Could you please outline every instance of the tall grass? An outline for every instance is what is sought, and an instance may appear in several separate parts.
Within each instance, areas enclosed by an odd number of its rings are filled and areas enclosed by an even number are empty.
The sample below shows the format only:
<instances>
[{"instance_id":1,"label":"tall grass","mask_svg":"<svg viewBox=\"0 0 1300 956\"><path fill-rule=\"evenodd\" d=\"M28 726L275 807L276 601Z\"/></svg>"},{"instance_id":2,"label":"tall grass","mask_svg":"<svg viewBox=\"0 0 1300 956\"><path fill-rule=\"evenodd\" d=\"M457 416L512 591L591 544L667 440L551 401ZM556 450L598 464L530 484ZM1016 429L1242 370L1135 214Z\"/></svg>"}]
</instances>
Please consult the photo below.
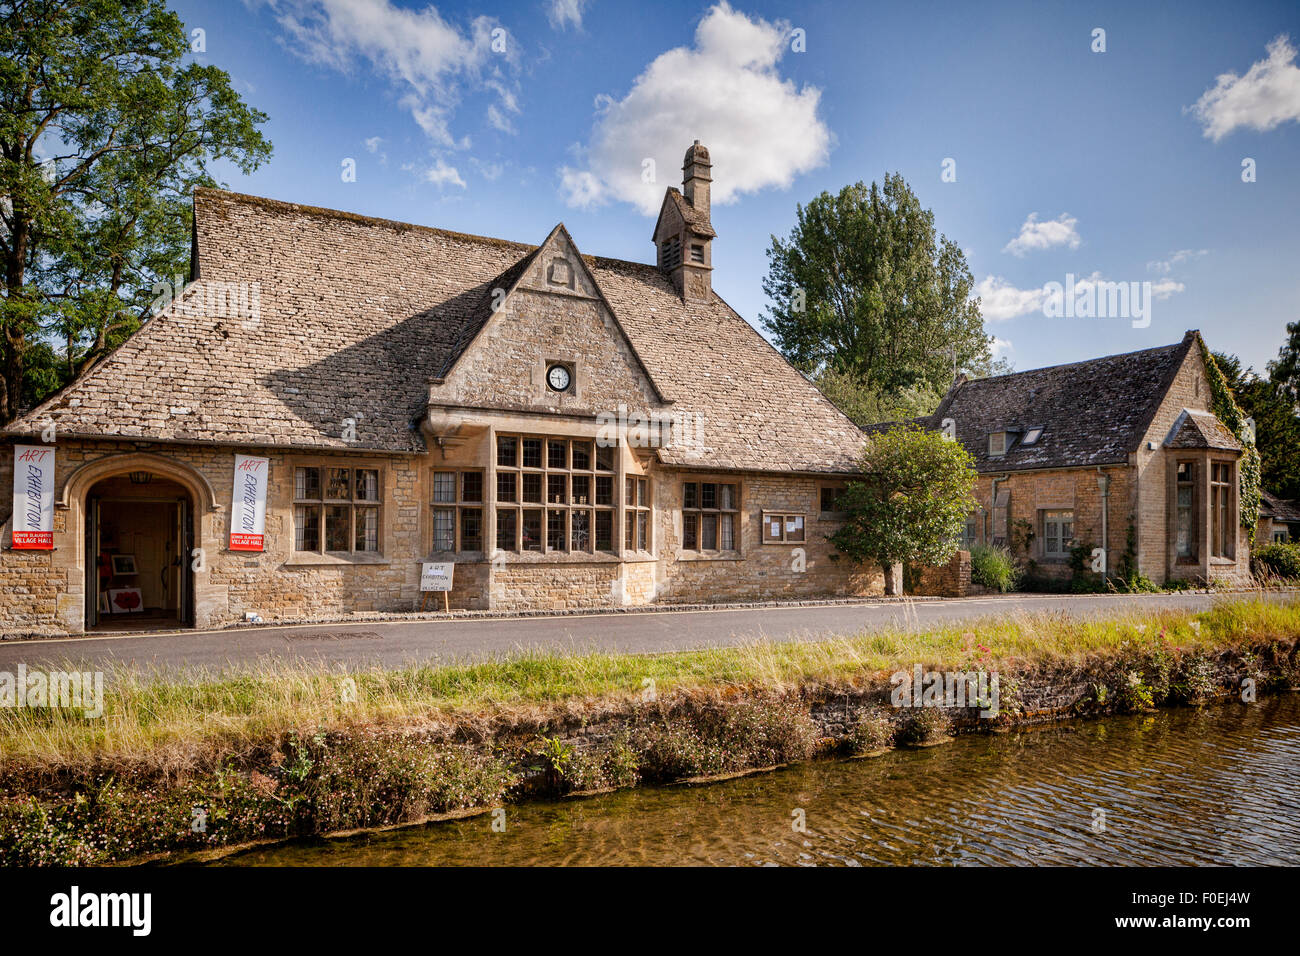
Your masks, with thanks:
<instances>
[{"instance_id":1,"label":"tall grass","mask_svg":"<svg viewBox=\"0 0 1300 956\"><path fill-rule=\"evenodd\" d=\"M563 710L592 712L636 698L652 687L659 694L682 688L745 686L777 689L840 682L858 683L919 663L939 670L969 664L974 652L985 662L1075 661L1167 639L1184 648L1222 649L1300 636L1300 604L1255 600L1222 601L1203 613L1142 611L1101 619L1022 613L930 628L896 629L817 641L760 642L748 645L651 655L525 651L482 662L446 666L418 665L395 669L351 668L313 663L262 663L241 668L191 671L182 676L120 668L106 672L104 717L87 720L80 710L0 708L0 774L84 767L128 770L143 767L162 773L210 768L284 733L381 727L385 729L488 726L494 721L539 719ZM85 670L71 660L62 668Z\"/></svg>"}]
</instances>

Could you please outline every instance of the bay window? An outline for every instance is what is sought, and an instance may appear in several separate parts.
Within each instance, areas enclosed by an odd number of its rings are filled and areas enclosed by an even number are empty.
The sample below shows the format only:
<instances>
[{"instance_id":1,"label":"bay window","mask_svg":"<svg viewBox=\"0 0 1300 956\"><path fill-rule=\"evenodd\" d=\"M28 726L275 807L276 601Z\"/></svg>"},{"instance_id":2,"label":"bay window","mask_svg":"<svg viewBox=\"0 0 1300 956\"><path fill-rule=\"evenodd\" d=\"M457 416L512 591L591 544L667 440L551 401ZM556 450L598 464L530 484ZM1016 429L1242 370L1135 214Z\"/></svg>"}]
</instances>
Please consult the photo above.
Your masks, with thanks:
<instances>
[{"instance_id":1,"label":"bay window","mask_svg":"<svg viewBox=\"0 0 1300 956\"><path fill-rule=\"evenodd\" d=\"M589 553L614 550L615 505L612 451L596 448L593 441L582 439L499 435L496 447L496 488L497 546L500 550L545 553Z\"/></svg>"}]
</instances>

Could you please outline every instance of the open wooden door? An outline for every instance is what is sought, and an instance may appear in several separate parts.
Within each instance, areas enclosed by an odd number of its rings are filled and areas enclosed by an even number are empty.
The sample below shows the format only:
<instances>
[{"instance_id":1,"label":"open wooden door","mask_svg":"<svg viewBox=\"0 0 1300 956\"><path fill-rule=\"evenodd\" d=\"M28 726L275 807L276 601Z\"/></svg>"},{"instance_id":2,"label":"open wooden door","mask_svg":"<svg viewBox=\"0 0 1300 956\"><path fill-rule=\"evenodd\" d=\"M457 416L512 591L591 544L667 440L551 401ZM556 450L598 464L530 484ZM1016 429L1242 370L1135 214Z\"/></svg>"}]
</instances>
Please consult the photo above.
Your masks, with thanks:
<instances>
[{"instance_id":1,"label":"open wooden door","mask_svg":"<svg viewBox=\"0 0 1300 956\"><path fill-rule=\"evenodd\" d=\"M195 623L195 595L194 588L193 553L195 546L193 505L187 494L181 500L177 511L179 522L177 539L180 544L178 557L180 586L178 618L181 625L192 627Z\"/></svg>"},{"instance_id":2,"label":"open wooden door","mask_svg":"<svg viewBox=\"0 0 1300 956\"><path fill-rule=\"evenodd\" d=\"M85 553L84 557L85 573L84 598L85 608L85 627L90 630L99 624L99 604L100 582L99 559L100 554L99 539L99 498L88 497L86 501L85 514Z\"/></svg>"}]
</instances>

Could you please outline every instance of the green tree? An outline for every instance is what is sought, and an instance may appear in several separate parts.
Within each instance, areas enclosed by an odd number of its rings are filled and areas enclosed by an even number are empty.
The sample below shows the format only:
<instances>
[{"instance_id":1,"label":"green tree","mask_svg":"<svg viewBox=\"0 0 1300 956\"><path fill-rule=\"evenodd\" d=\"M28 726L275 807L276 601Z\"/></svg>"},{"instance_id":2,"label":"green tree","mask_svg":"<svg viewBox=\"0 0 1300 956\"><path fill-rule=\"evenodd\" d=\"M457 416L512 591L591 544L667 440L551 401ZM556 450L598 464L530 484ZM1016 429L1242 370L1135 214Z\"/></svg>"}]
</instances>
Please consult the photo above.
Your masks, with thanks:
<instances>
[{"instance_id":1,"label":"green tree","mask_svg":"<svg viewBox=\"0 0 1300 956\"><path fill-rule=\"evenodd\" d=\"M209 170L215 161L226 161L249 173L270 156L271 148L258 129L267 116L246 106L231 87L229 75L216 67L183 62L191 48L182 22L161 0L14 0L0 3L0 253L3 257L3 300L0 315L0 424L13 418L24 403L39 400L107 353L138 327L158 294L154 285L184 272L189 253L190 195L196 185L217 185Z\"/></svg>"},{"instance_id":2,"label":"green tree","mask_svg":"<svg viewBox=\"0 0 1300 956\"><path fill-rule=\"evenodd\" d=\"M977 506L971 494L977 476L973 459L960 444L932 431L904 424L868 437L861 459L862 478L849 481L844 500L845 524L829 538L837 549L857 562L875 561L885 570L886 593L895 594L901 590L900 564L905 561L938 566L951 558L967 516Z\"/></svg>"},{"instance_id":3,"label":"green tree","mask_svg":"<svg viewBox=\"0 0 1300 956\"><path fill-rule=\"evenodd\" d=\"M1288 323L1286 327L1288 339L1280 349L1277 359L1268 363L1267 368L1271 380L1289 400L1294 407L1300 407L1300 321Z\"/></svg>"},{"instance_id":4,"label":"green tree","mask_svg":"<svg viewBox=\"0 0 1300 956\"><path fill-rule=\"evenodd\" d=\"M943 395L925 383L907 387L885 394L871 389L850 373L827 368L814 378L814 382L827 398L855 423L862 426L885 422L901 421L929 414L937 407Z\"/></svg>"},{"instance_id":5,"label":"green tree","mask_svg":"<svg viewBox=\"0 0 1300 956\"><path fill-rule=\"evenodd\" d=\"M959 371L976 377L992 370L991 337L985 333L977 300L970 299L973 278L960 247L935 231L933 212L924 209L900 174L887 174L883 185L856 183L834 195L824 192L797 209L797 223L787 240L772 236L763 288L772 303L763 321L785 358L815 379L846 383L867 402L890 407L904 391L942 396Z\"/></svg>"},{"instance_id":6,"label":"green tree","mask_svg":"<svg viewBox=\"0 0 1300 956\"><path fill-rule=\"evenodd\" d=\"M1249 368L1244 368L1236 356L1214 351L1213 356L1244 413L1256 421L1256 446L1261 459L1262 488L1284 498L1300 498L1300 419L1291 400L1280 385L1258 375Z\"/></svg>"}]
</instances>

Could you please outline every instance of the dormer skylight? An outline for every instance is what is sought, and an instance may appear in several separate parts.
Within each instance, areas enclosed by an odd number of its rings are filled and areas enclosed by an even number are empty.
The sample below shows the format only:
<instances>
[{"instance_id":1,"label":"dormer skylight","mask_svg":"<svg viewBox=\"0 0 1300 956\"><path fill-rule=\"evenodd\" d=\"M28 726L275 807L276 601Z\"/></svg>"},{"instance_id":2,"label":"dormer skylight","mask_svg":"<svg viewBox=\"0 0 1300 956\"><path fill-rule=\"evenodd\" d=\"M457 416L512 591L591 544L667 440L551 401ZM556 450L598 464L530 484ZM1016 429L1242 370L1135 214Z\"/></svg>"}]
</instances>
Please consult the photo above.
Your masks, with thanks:
<instances>
[{"instance_id":1,"label":"dormer skylight","mask_svg":"<svg viewBox=\"0 0 1300 956\"><path fill-rule=\"evenodd\" d=\"M1021 445L1029 446L1037 443L1043 432L1043 427L1032 427L1027 429L1021 441Z\"/></svg>"}]
</instances>

